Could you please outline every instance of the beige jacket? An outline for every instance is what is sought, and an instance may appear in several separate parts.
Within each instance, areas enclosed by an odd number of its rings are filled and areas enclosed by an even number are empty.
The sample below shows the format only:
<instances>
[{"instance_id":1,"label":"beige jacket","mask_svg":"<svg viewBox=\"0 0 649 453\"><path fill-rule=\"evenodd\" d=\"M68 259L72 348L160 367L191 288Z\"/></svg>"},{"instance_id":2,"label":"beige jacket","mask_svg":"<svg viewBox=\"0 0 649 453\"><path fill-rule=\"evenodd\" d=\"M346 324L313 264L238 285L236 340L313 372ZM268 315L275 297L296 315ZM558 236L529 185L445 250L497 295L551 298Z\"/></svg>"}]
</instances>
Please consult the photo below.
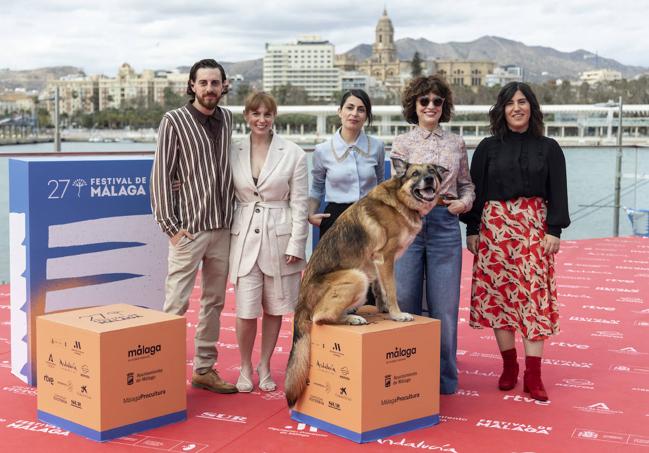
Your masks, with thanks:
<instances>
[{"instance_id":1,"label":"beige jacket","mask_svg":"<svg viewBox=\"0 0 649 453\"><path fill-rule=\"evenodd\" d=\"M234 142L231 147L230 160L235 188L236 205L231 231L230 258L229 269L231 282L236 284L237 278L248 274L256 262L264 274L274 277L276 293L283 294L281 276L303 271L305 264L305 247L308 234L307 209L308 187L306 154L299 146L274 134L270 146L267 156L256 185L252 178L250 154L250 140L247 138ZM286 265L285 254L302 258L296 263Z\"/></svg>"}]
</instances>

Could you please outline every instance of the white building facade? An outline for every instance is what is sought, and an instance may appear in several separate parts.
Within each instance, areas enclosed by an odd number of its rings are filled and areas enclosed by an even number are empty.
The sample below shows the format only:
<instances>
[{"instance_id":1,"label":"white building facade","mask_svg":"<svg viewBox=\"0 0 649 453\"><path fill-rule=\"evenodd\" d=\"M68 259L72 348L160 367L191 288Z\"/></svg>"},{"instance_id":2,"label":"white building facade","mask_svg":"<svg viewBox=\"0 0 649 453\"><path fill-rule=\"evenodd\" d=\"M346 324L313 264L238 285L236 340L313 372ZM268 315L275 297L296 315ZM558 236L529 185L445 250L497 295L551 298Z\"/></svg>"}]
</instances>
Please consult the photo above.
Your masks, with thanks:
<instances>
[{"instance_id":1,"label":"white building facade","mask_svg":"<svg viewBox=\"0 0 649 453\"><path fill-rule=\"evenodd\" d=\"M341 91L341 85L339 69L334 67L335 53L335 45L317 36L305 36L294 43L276 44L266 42L266 51L263 61L263 90L270 93L274 88L286 85L298 86L304 88L312 100L330 100L334 92Z\"/></svg>"}]
</instances>

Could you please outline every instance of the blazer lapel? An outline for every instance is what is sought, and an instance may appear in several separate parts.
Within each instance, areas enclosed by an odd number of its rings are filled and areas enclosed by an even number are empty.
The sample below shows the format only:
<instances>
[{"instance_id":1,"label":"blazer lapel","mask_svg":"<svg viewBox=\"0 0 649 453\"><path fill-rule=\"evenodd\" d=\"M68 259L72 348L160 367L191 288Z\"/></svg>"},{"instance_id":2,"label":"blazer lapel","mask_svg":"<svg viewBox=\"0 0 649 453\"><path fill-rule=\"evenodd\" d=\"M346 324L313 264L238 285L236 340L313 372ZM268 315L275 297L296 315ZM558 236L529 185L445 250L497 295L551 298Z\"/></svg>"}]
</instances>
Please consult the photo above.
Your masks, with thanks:
<instances>
[{"instance_id":1,"label":"blazer lapel","mask_svg":"<svg viewBox=\"0 0 649 453\"><path fill-rule=\"evenodd\" d=\"M268 178L280 161L284 153L284 148L283 141L277 134L273 134L272 139L265 162L261 170L258 180L258 187Z\"/></svg>"},{"instance_id":2,"label":"blazer lapel","mask_svg":"<svg viewBox=\"0 0 649 453\"><path fill-rule=\"evenodd\" d=\"M240 144L238 148L238 164L240 167L237 171L241 171L244 176L246 181L253 187L255 187L254 181L252 177L251 163L250 154L250 142L248 136L240 141Z\"/></svg>"}]
</instances>

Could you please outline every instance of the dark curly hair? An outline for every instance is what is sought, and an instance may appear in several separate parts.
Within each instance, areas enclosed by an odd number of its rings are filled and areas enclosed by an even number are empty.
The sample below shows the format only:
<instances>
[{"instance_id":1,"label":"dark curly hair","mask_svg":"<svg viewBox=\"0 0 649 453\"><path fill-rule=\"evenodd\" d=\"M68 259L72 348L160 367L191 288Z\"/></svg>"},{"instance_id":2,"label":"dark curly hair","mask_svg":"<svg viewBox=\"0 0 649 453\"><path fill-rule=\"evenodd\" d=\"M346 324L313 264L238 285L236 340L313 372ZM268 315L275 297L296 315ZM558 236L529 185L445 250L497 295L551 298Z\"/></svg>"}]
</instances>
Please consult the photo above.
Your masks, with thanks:
<instances>
[{"instance_id":1,"label":"dark curly hair","mask_svg":"<svg viewBox=\"0 0 649 453\"><path fill-rule=\"evenodd\" d=\"M491 134L502 140L505 136L508 130L505 114L505 108L507 104L514 96L517 91L521 91L530 105L530 117L528 130L533 136L538 137L543 136L544 130L543 114L536 96L528 84L521 82L510 82L500 89L495 105L489 110L490 128Z\"/></svg>"},{"instance_id":2,"label":"dark curly hair","mask_svg":"<svg viewBox=\"0 0 649 453\"><path fill-rule=\"evenodd\" d=\"M445 99L442 110L439 122L449 122L452 116L454 107L453 100L453 95L449 85L443 77L438 74L428 76L422 76L412 79L405 88L402 94L401 101L403 114L407 122L413 124L418 124L418 119L416 109L417 99L422 96L426 96L431 92Z\"/></svg>"},{"instance_id":3,"label":"dark curly hair","mask_svg":"<svg viewBox=\"0 0 649 453\"><path fill-rule=\"evenodd\" d=\"M195 94L192 89L192 83L196 81L196 76L198 69L205 68L219 69L224 87L221 95L227 94L227 86L225 83L227 79L225 70L222 65L213 59L204 59L197 62L192 66L190 70L189 77L187 85L186 94L189 95L193 99L195 98Z\"/></svg>"}]
</instances>

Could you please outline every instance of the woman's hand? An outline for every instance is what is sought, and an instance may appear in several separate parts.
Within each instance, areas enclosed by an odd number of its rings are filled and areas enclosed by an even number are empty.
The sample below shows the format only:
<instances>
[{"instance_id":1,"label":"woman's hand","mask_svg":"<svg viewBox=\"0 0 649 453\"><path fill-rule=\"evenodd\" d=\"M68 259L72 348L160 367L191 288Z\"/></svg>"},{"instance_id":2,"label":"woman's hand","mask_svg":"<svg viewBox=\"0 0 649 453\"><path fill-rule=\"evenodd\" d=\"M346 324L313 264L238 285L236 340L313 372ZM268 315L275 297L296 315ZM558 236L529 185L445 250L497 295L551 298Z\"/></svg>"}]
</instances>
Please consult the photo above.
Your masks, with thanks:
<instances>
[{"instance_id":1,"label":"woman's hand","mask_svg":"<svg viewBox=\"0 0 649 453\"><path fill-rule=\"evenodd\" d=\"M320 213L318 214L314 214L309 216L308 219L309 223L315 226L319 227L321 223L324 218L330 217L330 213Z\"/></svg>"},{"instance_id":2,"label":"woman's hand","mask_svg":"<svg viewBox=\"0 0 649 453\"><path fill-rule=\"evenodd\" d=\"M466 212L466 207L465 203L458 199L441 199L442 203L446 204L449 212L454 215L458 215Z\"/></svg>"},{"instance_id":3,"label":"woman's hand","mask_svg":"<svg viewBox=\"0 0 649 453\"><path fill-rule=\"evenodd\" d=\"M285 255L285 261L287 265L295 263L301 260L301 258L295 256L289 255Z\"/></svg>"},{"instance_id":4,"label":"woman's hand","mask_svg":"<svg viewBox=\"0 0 649 453\"><path fill-rule=\"evenodd\" d=\"M477 255L478 251L479 239L479 235L470 235L466 237L466 242L467 248L473 255Z\"/></svg>"},{"instance_id":5,"label":"woman's hand","mask_svg":"<svg viewBox=\"0 0 649 453\"><path fill-rule=\"evenodd\" d=\"M558 252L560 247L560 238L546 233L545 236L541 242L543 249L544 254L547 255L554 254Z\"/></svg>"}]
</instances>

